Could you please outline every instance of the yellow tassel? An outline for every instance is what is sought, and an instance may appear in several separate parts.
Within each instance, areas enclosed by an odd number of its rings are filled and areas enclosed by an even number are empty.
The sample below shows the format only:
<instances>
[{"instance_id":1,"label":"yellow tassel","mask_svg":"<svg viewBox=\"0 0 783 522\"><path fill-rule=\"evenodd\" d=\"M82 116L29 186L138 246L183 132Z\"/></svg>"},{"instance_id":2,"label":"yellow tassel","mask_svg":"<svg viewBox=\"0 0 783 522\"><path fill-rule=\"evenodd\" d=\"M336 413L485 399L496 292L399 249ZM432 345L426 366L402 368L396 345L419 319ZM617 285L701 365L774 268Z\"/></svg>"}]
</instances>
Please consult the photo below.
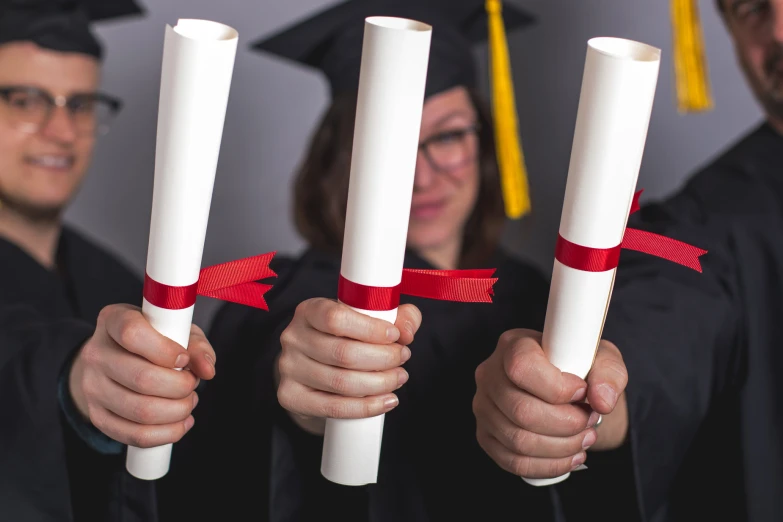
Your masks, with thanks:
<instances>
[{"instance_id":1,"label":"yellow tassel","mask_svg":"<svg viewBox=\"0 0 783 522\"><path fill-rule=\"evenodd\" d=\"M673 48L678 111L682 113L703 111L710 110L713 106L709 82L703 36L699 18L698 0L671 0L671 11L673 42Z\"/></svg>"},{"instance_id":2,"label":"yellow tassel","mask_svg":"<svg viewBox=\"0 0 783 522\"><path fill-rule=\"evenodd\" d=\"M491 63L491 76L492 102L496 147L501 183L507 216L512 219L518 218L529 212L531 208L525 163L519 137L516 106L514 96L513 82L503 19L501 0L487 0L485 5L489 22L489 44Z\"/></svg>"}]
</instances>

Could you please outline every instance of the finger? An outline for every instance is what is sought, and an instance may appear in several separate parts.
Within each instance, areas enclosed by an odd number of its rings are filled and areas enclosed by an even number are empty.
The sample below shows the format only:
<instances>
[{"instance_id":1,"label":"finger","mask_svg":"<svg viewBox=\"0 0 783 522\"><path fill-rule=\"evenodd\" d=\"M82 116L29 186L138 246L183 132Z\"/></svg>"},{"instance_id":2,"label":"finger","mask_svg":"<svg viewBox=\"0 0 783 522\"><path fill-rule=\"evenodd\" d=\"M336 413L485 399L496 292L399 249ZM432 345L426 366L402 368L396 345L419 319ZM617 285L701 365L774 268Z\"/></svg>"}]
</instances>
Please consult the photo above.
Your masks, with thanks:
<instances>
[{"instance_id":1,"label":"finger","mask_svg":"<svg viewBox=\"0 0 783 522\"><path fill-rule=\"evenodd\" d=\"M507 376L515 385L533 395L551 404L563 404L582 400L586 397L587 386L584 380L572 374L562 372L548 361L540 344L541 338L541 333L525 330L513 330L502 334L499 344L506 344L511 347L505 351L503 360L504 368Z\"/></svg>"},{"instance_id":2,"label":"finger","mask_svg":"<svg viewBox=\"0 0 783 522\"><path fill-rule=\"evenodd\" d=\"M607 341L601 341L591 370L587 377L588 389L588 401L591 407L600 414L608 414L613 411L617 403L618 398L624 391L628 381L628 374L621 353L615 345Z\"/></svg>"},{"instance_id":3,"label":"finger","mask_svg":"<svg viewBox=\"0 0 783 522\"><path fill-rule=\"evenodd\" d=\"M490 400L485 399L475 413L479 424L508 450L519 455L542 458L563 458L572 456L590 447L598 439L595 430L591 428L569 437L554 437L539 434L520 428L508 420L496 406Z\"/></svg>"},{"instance_id":4,"label":"finger","mask_svg":"<svg viewBox=\"0 0 783 522\"><path fill-rule=\"evenodd\" d=\"M485 451L500 467L514 475L526 478L552 478L561 476L573 470L585 462L586 454L583 450L575 455L562 458L544 458L530 457L517 454L508 449L491 435L481 432L477 437L479 443Z\"/></svg>"},{"instance_id":5,"label":"finger","mask_svg":"<svg viewBox=\"0 0 783 522\"><path fill-rule=\"evenodd\" d=\"M195 419L191 415L183 421L170 424L146 426L132 422L122 418L100 406L90 406L90 419L94 426L111 438L121 443L140 448L149 448L177 442L194 426Z\"/></svg>"},{"instance_id":6,"label":"finger","mask_svg":"<svg viewBox=\"0 0 783 522\"><path fill-rule=\"evenodd\" d=\"M184 421L191 413L198 401L198 395L194 392L184 399L167 399L142 395L125 388L106 378L101 394L95 398L100 405L120 417L133 422L145 425L156 425L169 424Z\"/></svg>"},{"instance_id":7,"label":"finger","mask_svg":"<svg viewBox=\"0 0 783 522\"><path fill-rule=\"evenodd\" d=\"M190 363L188 367L197 377L206 380L211 380L215 375L216 354L213 348L200 328L194 324L191 328L191 332L188 345L188 352L190 359Z\"/></svg>"},{"instance_id":8,"label":"finger","mask_svg":"<svg viewBox=\"0 0 783 522\"><path fill-rule=\"evenodd\" d=\"M302 352L310 358L324 364L353 370L372 371L383 371L398 367L410 358L410 349L397 343L377 345L323 333L315 329L290 326L281 334L281 343L283 347L283 356L288 352Z\"/></svg>"},{"instance_id":9,"label":"finger","mask_svg":"<svg viewBox=\"0 0 783 522\"><path fill-rule=\"evenodd\" d=\"M517 388L503 375L490 384L489 392L493 401L499 410L514 424L526 430L543 435L558 437L568 437L576 435L584 430L587 426L589 414L585 409L576 404L550 404L528 393Z\"/></svg>"},{"instance_id":10,"label":"finger","mask_svg":"<svg viewBox=\"0 0 783 522\"><path fill-rule=\"evenodd\" d=\"M198 380L190 371L179 371L158 366L138 356L126 351L115 344L105 347L98 365L105 375L120 385L143 395L174 399L182 399L190 395L198 384Z\"/></svg>"},{"instance_id":11,"label":"finger","mask_svg":"<svg viewBox=\"0 0 783 522\"><path fill-rule=\"evenodd\" d=\"M410 345L413 341L416 333L420 327L422 322L422 315L418 308L411 304L404 304L399 307L395 324L400 333L400 337L397 341L400 345L406 346Z\"/></svg>"},{"instance_id":12,"label":"finger","mask_svg":"<svg viewBox=\"0 0 783 522\"><path fill-rule=\"evenodd\" d=\"M391 394L362 398L342 397L309 388L289 379L281 380L278 390L278 396L281 406L294 413L310 417L351 419L372 417L388 412L397 406L399 402L395 394Z\"/></svg>"},{"instance_id":13,"label":"finger","mask_svg":"<svg viewBox=\"0 0 783 522\"><path fill-rule=\"evenodd\" d=\"M120 346L126 350L142 357L159 366L167 368L184 368L188 363L190 359L185 349L177 343L157 332L143 316L139 309L126 305L112 305L103 309L99 318L111 338Z\"/></svg>"},{"instance_id":14,"label":"finger","mask_svg":"<svg viewBox=\"0 0 783 522\"><path fill-rule=\"evenodd\" d=\"M408 381L408 373L400 367L385 371L361 371L349 370L323 364L301 354L282 358L279 362L281 374L293 380L310 388L348 397L363 397L381 395L395 391Z\"/></svg>"},{"instance_id":15,"label":"finger","mask_svg":"<svg viewBox=\"0 0 783 522\"><path fill-rule=\"evenodd\" d=\"M334 336L343 337L374 344L387 344L397 341L400 336L399 330L393 325L386 321L368 316L355 311L342 303L322 298L316 298L304 302L300 306L305 319L309 325L321 332Z\"/></svg>"}]
</instances>

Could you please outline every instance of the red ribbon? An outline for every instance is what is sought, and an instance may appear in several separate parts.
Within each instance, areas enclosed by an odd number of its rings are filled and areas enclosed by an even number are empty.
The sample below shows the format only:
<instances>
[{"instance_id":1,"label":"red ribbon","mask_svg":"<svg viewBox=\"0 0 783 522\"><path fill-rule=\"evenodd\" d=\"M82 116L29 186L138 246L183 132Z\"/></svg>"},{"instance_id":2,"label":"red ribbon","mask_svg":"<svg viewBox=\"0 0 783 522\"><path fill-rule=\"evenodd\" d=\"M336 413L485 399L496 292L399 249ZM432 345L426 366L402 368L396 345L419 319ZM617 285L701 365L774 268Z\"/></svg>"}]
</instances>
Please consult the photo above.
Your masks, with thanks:
<instances>
[{"instance_id":1,"label":"red ribbon","mask_svg":"<svg viewBox=\"0 0 783 522\"><path fill-rule=\"evenodd\" d=\"M618 266L621 249L633 250L668 260L687 267L701 273L702 268L698 257L707 253L707 251L679 241L660 235L627 227L621 244L615 247L603 249L587 247L573 243L559 235L556 247L555 258L564 265L579 270L593 272L601 272L611 270ZM634 196L630 212L631 215L640 209L638 200L642 192L640 189Z\"/></svg>"},{"instance_id":2,"label":"red ribbon","mask_svg":"<svg viewBox=\"0 0 783 522\"><path fill-rule=\"evenodd\" d=\"M440 300L460 302L492 302L493 286L497 279L491 277L496 269L462 270L425 270L403 269L401 283L393 287L372 287L353 282L340 275L338 286L338 299L349 306L360 309L377 311L392 310L398 307L401 294Z\"/></svg>"},{"instance_id":3,"label":"red ribbon","mask_svg":"<svg viewBox=\"0 0 783 522\"><path fill-rule=\"evenodd\" d=\"M146 273L143 294L145 299L150 303L161 308L174 310L187 308L195 304L197 295L210 297L268 310L264 295L273 286L255 282L255 281L278 275L268 266L276 252L264 254L203 268L200 272L198 281L194 284L182 287L171 286L155 281Z\"/></svg>"}]
</instances>

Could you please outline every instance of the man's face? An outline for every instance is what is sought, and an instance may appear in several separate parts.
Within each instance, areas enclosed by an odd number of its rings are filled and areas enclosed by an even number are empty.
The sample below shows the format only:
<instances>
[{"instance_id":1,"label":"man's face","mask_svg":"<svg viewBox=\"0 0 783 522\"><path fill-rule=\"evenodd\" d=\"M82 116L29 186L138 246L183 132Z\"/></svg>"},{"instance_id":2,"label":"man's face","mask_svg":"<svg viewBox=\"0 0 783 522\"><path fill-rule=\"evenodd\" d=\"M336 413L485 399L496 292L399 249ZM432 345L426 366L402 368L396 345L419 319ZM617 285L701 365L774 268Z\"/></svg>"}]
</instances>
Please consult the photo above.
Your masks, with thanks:
<instances>
[{"instance_id":1,"label":"man's face","mask_svg":"<svg viewBox=\"0 0 783 522\"><path fill-rule=\"evenodd\" d=\"M64 53L43 49L29 42L14 42L0 46L0 146L0 203L32 219L55 219L74 195L87 170L95 141L95 131L86 132L90 108L79 99L88 99L97 89L99 82L99 63L95 58L79 53ZM56 106L49 102L59 100Z\"/></svg>"},{"instance_id":2,"label":"man's face","mask_svg":"<svg viewBox=\"0 0 783 522\"><path fill-rule=\"evenodd\" d=\"M783 0L721 0L726 23L731 34L739 61L756 96L769 116L783 122Z\"/></svg>"}]
</instances>

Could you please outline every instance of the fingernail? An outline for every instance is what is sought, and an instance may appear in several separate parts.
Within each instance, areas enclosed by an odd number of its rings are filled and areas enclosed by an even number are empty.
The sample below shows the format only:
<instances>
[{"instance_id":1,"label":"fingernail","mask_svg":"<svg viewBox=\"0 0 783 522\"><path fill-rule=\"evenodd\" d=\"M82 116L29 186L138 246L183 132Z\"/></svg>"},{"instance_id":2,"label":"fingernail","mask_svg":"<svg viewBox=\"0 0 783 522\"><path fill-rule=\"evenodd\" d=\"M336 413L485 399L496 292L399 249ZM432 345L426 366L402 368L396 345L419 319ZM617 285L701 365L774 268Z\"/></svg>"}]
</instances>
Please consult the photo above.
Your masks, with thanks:
<instances>
[{"instance_id":1,"label":"fingernail","mask_svg":"<svg viewBox=\"0 0 783 522\"><path fill-rule=\"evenodd\" d=\"M595 432L596 431L590 430L586 435L583 440L582 446L584 450L585 449L586 449L593 445L596 442L597 436Z\"/></svg>"},{"instance_id":2,"label":"fingernail","mask_svg":"<svg viewBox=\"0 0 783 522\"><path fill-rule=\"evenodd\" d=\"M609 406L613 408L617 400L617 394L615 390L610 386L606 384L603 384L598 386L598 394Z\"/></svg>"},{"instance_id":3,"label":"fingernail","mask_svg":"<svg viewBox=\"0 0 783 522\"><path fill-rule=\"evenodd\" d=\"M392 409L398 405L399 404L399 400L396 396L392 396L387 398L384 400L384 408L388 411Z\"/></svg>"},{"instance_id":4,"label":"fingernail","mask_svg":"<svg viewBox=\"0 0 783 522\"><path fill-rule=\"evenodd\" d=\"M585 462L586 458L586 453L582 452L580 452L580 453L574 456L572 460L572 470L581 465Z\"/></svg>"},{"instance_id":5,"label":"fingernail","mask_svg":"<svg viewBox=\"0 0 783 522\"><path fill-rule=\"evenodd\" d=\"M585 397L587 392L586 388L579 388L574 394L571 399L571 402L582 401Z\"/></svg>"},{"instance_id":6,"label":"fingernail","mask_svg":"<svg viewBox=\"0 0 783 522\"><path fill-rule=\"evenodd\" d=\"M386 331L386 335L388 342L392 342L396 341L399 337L399 331L394 327L389 327Z\"/></svg>"},{"instance_id":7,"label":"fingernail","mask_svg":"<svg viewBox=\"0 0 783 522\"><path fill-rule=\"evenodd\" d=\"M596 425L598 421L600 416L597 412L593 411L590 416L588 420L587 429Z\"/></svg>"},{"instance_id":8,"label":"fingernail","mask_svg":"<svg viewBox=\"0 0 783 522\"><path fill-rule=\"evenodd\" d=\"M404 346L401 352L401 358L403 363L408 361L410 358L412 354L410 349L406 346L405 348Z\"/></svg>"},{"instance_id":9,"label":"fingernail","mask_svg":"<svg viewBox=\"0 0 783 522\"><path fill-rule=\"evenodd\" d=\"M208 354L205 354L204 357L213 368L214 370L215 366L215 362L212 356Z\"/></svg>"},{"instance_id":10,"label":"fingernail","mask_svg":"<svg viewBox=\"0 0 783 522\"><path fill-rule=\"evenodd\" d=\"M201 381L201 379L197 377L195 383L194 390L197 389Z\"/></svg>"},{"instance_id":11,"label":"fingernail","mask_svg":"<svg viewBox=\"0 0 783 522\"><path fill-rule=\"evenodd\" d=\"M190 415L184 422L184 423L186 430L190 430L193 426L195 422L194 416Z\"/></svg>"},{"instance_id":12,"label":"fingernail","mask_svg":"<svg viewBox=\"0 0 783 522\"><path fill-rule=\"evenodd\" d=\"M407 371L401 368L398 374L398 388L405 384L409 379L409 375Z\"/></svg>"},{"instance_id":13,"label":"fingernail","mask_svg":"<svg viewBox=\"0 0 783 522\"><path fill-rule=\"evenodd\" d=\"M199 397L197 393L194 393L193 404L192 408L195 408L197 405L199 401Z\"/></svg>"},{"instance_id":14,"label":"fingernail","mask_svg":"<svg viewBox=\"0 0 783 522\"><path fill-rule=\"evenodd\" d=\"M188 365L189 359L189 358L187 354L181 354L177 356L175 363L175 368L183 368Z\"/></svg>"}]
</instances>

